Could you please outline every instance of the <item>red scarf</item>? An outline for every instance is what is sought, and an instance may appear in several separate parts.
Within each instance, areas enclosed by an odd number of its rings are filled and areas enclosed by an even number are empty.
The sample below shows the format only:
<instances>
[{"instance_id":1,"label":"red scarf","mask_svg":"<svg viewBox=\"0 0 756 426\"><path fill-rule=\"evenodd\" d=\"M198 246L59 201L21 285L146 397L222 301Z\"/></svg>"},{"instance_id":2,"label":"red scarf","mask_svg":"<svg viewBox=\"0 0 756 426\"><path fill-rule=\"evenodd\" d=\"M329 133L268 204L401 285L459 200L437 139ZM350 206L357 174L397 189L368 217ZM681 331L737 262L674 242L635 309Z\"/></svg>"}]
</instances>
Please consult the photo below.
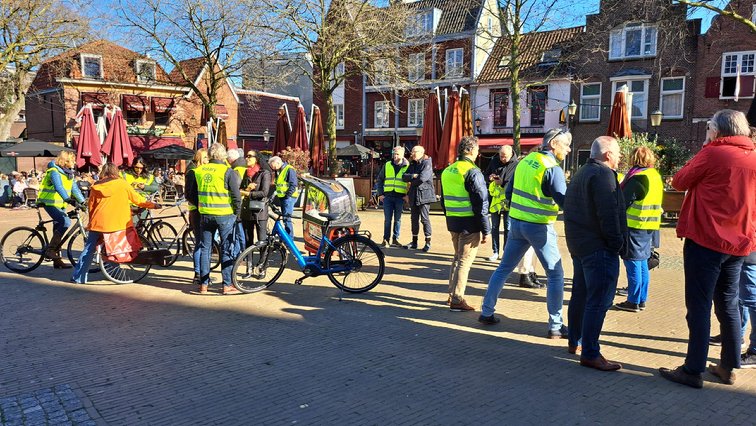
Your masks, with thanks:
<instances>
[{"instance_id":1,"label":"red scarf","mask_svg":"<svg viewBox=\"0 0 756 426\"><path fill-rule=\"evenodd\" d=\"M247 168L246 175L251 179L253 179L260 170L260 165L258 164L253 165L255 166L249 167Z\"/></svg>"}]
</instances>

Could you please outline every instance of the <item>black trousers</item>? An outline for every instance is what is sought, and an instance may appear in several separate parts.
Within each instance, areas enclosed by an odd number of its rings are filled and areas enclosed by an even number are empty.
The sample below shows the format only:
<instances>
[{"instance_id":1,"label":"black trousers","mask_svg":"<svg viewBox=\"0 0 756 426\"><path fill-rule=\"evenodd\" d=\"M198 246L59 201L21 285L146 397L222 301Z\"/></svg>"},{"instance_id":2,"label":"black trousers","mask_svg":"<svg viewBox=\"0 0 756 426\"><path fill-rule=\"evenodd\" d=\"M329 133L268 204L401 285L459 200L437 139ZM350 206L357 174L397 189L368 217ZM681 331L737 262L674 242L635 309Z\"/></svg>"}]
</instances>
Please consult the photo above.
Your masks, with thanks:
<instances>
[{"instance_id":1,"label":"black trousers","mask_svg":"<svg viewBox=\"0 0 756 426\"><path fill-rule=\"evenodd\" d=\"M497 213L490 213L490 218L492 226L492 249L493 253L503 253L503 248L506 244L508 233L508 211L502 210ZM503 224L503 243L500 245L500 231L502 222Z\"/></svg>"},{"instance_id":2,"label":"black trousers","mask_svg":"<svg viewBox=\"0 0 756 426\"><path fill-rule=\"evenodd\" d=\"M411 219L411 231L413 238L419 235L420 223L421 221L423 225L424 235L426 239L430 238L432 233L430 218L429 219L430 204L423 204L419 205L410 205Z\"/></svg>"},{"instance_id":3,"label":"black trousers","mask_svg":"<svg viewBox=\"0 0 756 426\"><path fill-rule=\"evenodd\" d=\"M243 220L242 222L246 240L246 247L249 247L255 243L262 240L266 239L268 235L267 226L267 221L247 220ZM255 239L255 235L257 235L257 239Z\"/></svg>"}]
</instances>

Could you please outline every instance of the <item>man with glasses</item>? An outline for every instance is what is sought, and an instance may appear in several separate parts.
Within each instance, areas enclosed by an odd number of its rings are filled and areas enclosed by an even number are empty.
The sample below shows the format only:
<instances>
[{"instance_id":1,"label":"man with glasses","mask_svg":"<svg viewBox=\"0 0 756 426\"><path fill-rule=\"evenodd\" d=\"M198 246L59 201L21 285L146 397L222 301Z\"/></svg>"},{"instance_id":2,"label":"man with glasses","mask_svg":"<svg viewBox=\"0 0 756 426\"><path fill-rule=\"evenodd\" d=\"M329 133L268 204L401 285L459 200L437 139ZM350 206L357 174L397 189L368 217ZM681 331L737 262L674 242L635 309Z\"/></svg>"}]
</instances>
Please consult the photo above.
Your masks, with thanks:
<instances>
[{"instance_id":1,"label":"man with glasses","mask_svg":"<svg viewBox=\"0 0 756 426\"><path fill-rule=\"evenodd\" d=\"M430 204L436 201L436 197L433 182L433 174L432 161L429 157L425 155L425 149L418 145L412 148L410 155L410 164L403 176L403 180L409 183L409 190L408 195L411 214L411 222L412 242L404 247L410 249L417 249L420 224L422 221L425 240L425 244L421 251L428 252L431 246L431 238L432 230L429 216Z\"/></svg>"},{"instance_id":2,"label":"man with glasses","mask_svg":"<svg viewBox=\"0 0 756 426\"><path fill-rule=\"evenodd\" d=\"M403 210L404 200L407 195L409 185L403 181L403 176L406 172L409 166L408 160L404 157L404 147L398 146L393 148L392 153L392 160L386 162L384 166L379 171L375 184L379 202L383 202L384 216L384 229L381 247L404 247L398 241L401 225L401 217ZM392 227L392 218L393 220L393 230ZM391 237L391 243L388 242Z\"/></svg>"},{"instance_id":3,"label":"man with glasses","mask_svg":"<svg viewBox=\"0 0 756 426\"><path fill-rule=\"evenodd\" d=\"M547 337L552 339L567 338L567 327L563 325L562 311L564 278L560 254L557 245L557 235L553 225L564 200L566 185L564 173L559 164L571 150L570 146L572 138L570 133L559 129L550 129L544 136L540 151L532 153L519 162L513 178L506 190L506 197L510 202L510 227L501 262L490 278L483 304L479 322L486 324L496 324L501 320L494 316L496 302L507 278L520 261L528 249L532 246L547 275L547 309L549 317Z\"/></svg>"}]
</instances>

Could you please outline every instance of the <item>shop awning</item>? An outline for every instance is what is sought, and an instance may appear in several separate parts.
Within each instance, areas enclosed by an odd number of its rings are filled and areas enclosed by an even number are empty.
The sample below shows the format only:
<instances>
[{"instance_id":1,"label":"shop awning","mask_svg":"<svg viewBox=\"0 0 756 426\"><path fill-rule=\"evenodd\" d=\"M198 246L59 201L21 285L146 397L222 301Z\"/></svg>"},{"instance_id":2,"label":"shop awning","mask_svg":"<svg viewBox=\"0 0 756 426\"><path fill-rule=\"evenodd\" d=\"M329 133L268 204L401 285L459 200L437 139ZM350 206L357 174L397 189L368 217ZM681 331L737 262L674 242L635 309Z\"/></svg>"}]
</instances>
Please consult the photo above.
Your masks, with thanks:
<instances>
[{"instance_id":1,"label":"shop awning","mask_svg":"<svg viewBox=\"0 0 756 426\"><path fill-rule=\"evenodd\" d=\"M96 109L104 109L105 105L109 103L109 98L107 93L97 92L82 92L81 97L82 105L85 105L89 103L93 105L91 106Z\"/></svg>"},{"instance_id":2,"label":"shop awning","mask_svg":"<svg viewBox=\"0 0 756 426\"><path fill-rule=\"evenodd\" d=\"M142 136L130 135L129 139L132 149L136 152L140 153L147 150L152 150L171 145L185 146L182 138L177 136L173 137L168 136L164 137L146 136Z\"/></svg>"},{"instance_id":3,"label":"shop awning","mask_svg":"<svg viewBox=\"0 0 756 426\"><path fill-rule=\"evenodd\" d=\"M156 113L172 113L175 109L175 99L171 98L151 97L152 107L152 111Z\"/></svg>"},{"instance_id":4,"label":"shop awning","mask_svg":"<svg viewBox=\"0 0 756 426\"><path fill-rule=\"evenodd\" d=\"M127 111L134 111L143 112L149 110L149 101L147 97L135 95L122 95L123 109Z\"/></svg>"},{"instance_id":5,"label":"shop awning","mask_svg":"<svg viewBox=\"0 0 756 426\"><path fill-rule=\"evenodd\" d=\"M513 145L513 138L509 137L494 137L492 138L479 138L478 143L480 147L489 147L507 145ZM531 147L539 145L543 142L541 137L520 137L520 145L523 147Z\"/></svg>"},{"instance_id":6,"label":"shop awning","mask_svg":"<svg viewBox=\"0 0 756 426\"><path fill-rule=\"evenodd\" d=\"M218 104L214 106L214 109L216 117L226 120L229 116L228 109L224 106L226 105Z\"/></svg>"}]
</instances>

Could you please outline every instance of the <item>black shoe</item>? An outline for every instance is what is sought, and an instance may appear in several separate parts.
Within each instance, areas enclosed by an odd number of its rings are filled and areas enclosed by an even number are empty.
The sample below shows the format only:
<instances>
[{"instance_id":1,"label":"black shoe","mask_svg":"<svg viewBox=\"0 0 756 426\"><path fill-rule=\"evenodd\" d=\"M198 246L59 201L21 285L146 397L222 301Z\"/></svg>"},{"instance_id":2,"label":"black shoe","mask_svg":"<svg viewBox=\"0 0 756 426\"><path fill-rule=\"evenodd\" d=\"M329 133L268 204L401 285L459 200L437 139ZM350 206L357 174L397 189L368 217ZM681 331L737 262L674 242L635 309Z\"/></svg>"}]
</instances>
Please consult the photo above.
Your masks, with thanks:
<instances>
[{"instance_id":1,"label":"black shoe","mask_svg":"<svg viewBox=\"0 0 756 426\"><path fill-rule=\"evenodd\" d=\"M401 248L404 247L397 239L393 239L391 245L391 247Z\"/></svg>"},{"instance_id":2,"label":"black shoe","mask_svg":"<svg viewBox=\"0 0 756 426\"><path fill-rule=\"evenodd\" d=\"M628 301L624 302L618 303L614 305L615 309L616 309L629 312L634 312L636 313L641 311L639 304L632 303Z\"/></svg>"},{"instance_id":3,"label":"black shoe","mask_svg":"<svg viewBox=\"0 0 756 426\"><path fill-rule=\"evenodd\" d=\"M533 282L529 274L520 274L519 285L520 287L527 288L533 288L537 289L542 288L545 286L534 282Z\"/></svg>"},{"instance_id":4,"label":"black shoe","mask_svg":"<svg viewBox=\"0 0 756 426\"><path fill-rule=\"evenodd\" d=\"M549 330L547 337L550 339L557 339L568 338L568 328L564 325L562 325L559 330Z\"/></svg>"},{"instance_id":5,"label":"black shoe","mask_svg":"<svg viewBox=\"0 0 756 426\"><path fill-rule=\"evenodd\" d=\"M537 274L534 272L532 272L528 274L532 282L542 287L545 287L545 284L544 284L539 280Z\"/></svg>"},{"instance_id":6,"label":"black shoe","mask_svg":"<svg viewBox=\"0 0 756 426\"><path fill-rule=\"evenodd\" d=\"M414 241L413 242L404 246L405 249L416 249L418 248L417 243L418 242Z\"/></svg>"},{"instance_id":7,"label":"black shoe","mask_svg":"<svg viewBox=\"0 0 756 426\"><path fill-rule=\"evenodd\" d=\"M741 355L741 368L746 369L751 369L756 368L756 353L752 352L750 350L745 353Z\"/></svg>"},{"instance_id":8,"label":"black shoe","mask_svg":"<svg viewBox=\"0 0 756 426\"><path fill-rule=\"evenodd\" d=\"M430 238L426 238L425 243L425 244L422 249L423 252L427 252L430 250L431 246L431 242Z\"/></svg>"},{"instance_id":9,"label":"black shoe","mask_svg":"<svg viewBox=\"0 0 756 426\"><path fill-rule=\"evenodd\" d=\"M496 324L500 322L500 318L496 317L493 314L489 316L480 315L477 321L483 324L492 325Z\"/></svg>"},{"instance_id":10,"label":"black shoe","mask_svg":"<svg viewBox=\"0 0 756 426\"><path fill-rule=\"evenodd\" d=\"M662 377L670 381L688 386L699 389L703 387L703 380L701 374L692 374L685 371L683 365L673 370L665 368L660 368L659 371Z\"/></svg>"},{"instance_id":11,"label":"black shoe","mask_svg":"<svg viewBox=\"0 0 756 426\"><path fill-rule=\"evenodd\" d=\"M384 239L380 245L380 247L386 248L390 246L390 244L388 240L386 239Z\"/></svg>"},{"instance_id":12,"label":"black shoe","mask_svg":"<svg viewBox=\"0 0 756 426\"><path fill-rule=\"evenodd\" d=\"M639 304L639 308L641 311L645 310L646 306L646 303L644 302L640 302Z\"/></svg>"},{"instance_id":13,"label":"black shoe","mask_svg":"<svg viewBox=\"0 0 756 426\"><path fill-rule=\"evenodd\" d=\"M717 335L715 336L711 336L709 339L709 345L714 346L721 346L722 344L722 339L721 335Z\"/></svg>"},{"instance_id":14,"label":"black shoe","mask_svg":"<svg viewBox=\"0 0 756 426\"><path fill-rule=\"evenodd\" d=\"M616 290L616 294L620 296L627 296L628 292L628 290L625 286L625 288L619 288Z\"/></svg>"}]
</instances>

